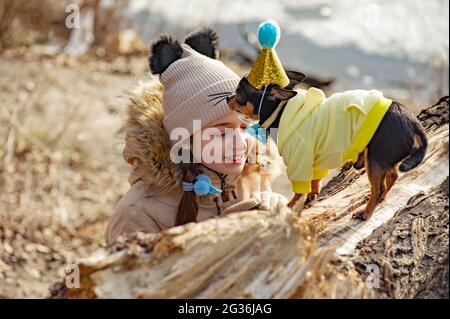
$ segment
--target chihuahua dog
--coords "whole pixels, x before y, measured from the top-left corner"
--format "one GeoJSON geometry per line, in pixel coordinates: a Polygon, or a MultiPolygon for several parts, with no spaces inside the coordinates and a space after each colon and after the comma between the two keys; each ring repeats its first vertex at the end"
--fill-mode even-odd
{"type": "MultiPolygon", "coordinates": [[[[398,177],[398,171],[405,172],[414,168],[420,164],[425,156],[428,143],[426,134],[422,126],[414,116],[401,104],[393,101],[385,114],[373,136],[364,151],[360,153],[357,161],[353,163],[353,168],[360,170],[365,166],[371,188],[371,194],[367,205],[365,209],[354,214],[353,219],[366,220],[371,217],[377,205],[385,199],[387,194],[394,184],[398,177]]],[[[256,120],[266,129],[279,128],[280,121],[287,102],[298,93],[293,88],[304,80],[305,75],[299,72],[287,71],[290,82],[288,86],[284,88],[274,85],[267,86],[264,92],[253,87],[244,76],[240,82],[234,94],[228,97],[228,103],[231,109],[243,114],[249,118],[256,120]]],[[[307,194],[295,194],[289,203],[290,208],[303,196],[308,196],[305,200],[310,201],[317,197],[320,190],[320,179],[311,181],[311,192],[307,194]]]]}

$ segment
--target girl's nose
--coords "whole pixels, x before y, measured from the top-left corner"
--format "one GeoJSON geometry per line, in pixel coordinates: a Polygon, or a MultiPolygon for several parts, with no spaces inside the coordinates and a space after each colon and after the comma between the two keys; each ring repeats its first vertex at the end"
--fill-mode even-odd
{"type": "Polygon", "coordinates": [[[241,154],[245,152],[247,148],[247,133],[244,131],[246,130],[238,129],[238,133],[236,138],[235,153],[237,154],[241,154]]]}

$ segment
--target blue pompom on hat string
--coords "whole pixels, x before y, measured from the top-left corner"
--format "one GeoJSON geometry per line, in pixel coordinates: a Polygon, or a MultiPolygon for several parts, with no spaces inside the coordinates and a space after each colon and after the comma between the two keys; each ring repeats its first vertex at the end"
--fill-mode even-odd
{"type": "Polygon", "coordinates": [[[263,127],[258,123],[248,126],[247,126],[246,130],[250,135],[254,137],[261,142],[261,143],[266,144],[269,136],[269,131],[263,127]]]}
{"type": "Polygon", "coordinates": [[[210,177],[204,174],[199,174],[196,179],[195,183],[183,182],[183,190],[186,191],[193,191],[199,196],[203,196],[209,194],[219,194],[223,191],[213,186],[210,177]]]}

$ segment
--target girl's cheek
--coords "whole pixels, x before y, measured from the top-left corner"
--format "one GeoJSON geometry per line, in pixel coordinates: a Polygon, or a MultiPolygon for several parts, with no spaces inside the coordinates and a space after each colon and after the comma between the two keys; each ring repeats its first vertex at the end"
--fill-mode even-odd
{"type": "Polygon", "coordinates": [[[208,141],[205,141],[203,147],[207,144],[211,147],[214,146],[214,150],[215,149],[222,147],[223,152],[228,149],[234,150],[238,152],[244,151],[247,153],[253,142],[253,138],[243,127],[237,131],[222,134],[218,134],[210,135],[208,141]]]}
{"type": "Polygon", "coordinates": [[[254,147],[255,141],[255,139],[246,131],[244,132],[245,136],[245,140],[247,149],[247,154],[248,154],[250,150],[254,147]]]}

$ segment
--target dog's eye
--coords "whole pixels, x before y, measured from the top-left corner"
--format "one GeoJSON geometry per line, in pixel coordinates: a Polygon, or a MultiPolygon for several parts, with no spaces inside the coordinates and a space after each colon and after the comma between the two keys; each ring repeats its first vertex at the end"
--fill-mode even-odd
{"type": "Polygon", "coordinates": [[[236,94],[231,94],[233,95],[229,95],[226,99],[226,103],[229,103],[234,97],[235,99],[236,94]]]}
{"type": "Polygon", "coordinates": [[[236,99],[237,103],[241,105],[245,105],[246,103],[246,102],[240,95],[236,95],[236,99]]]}

